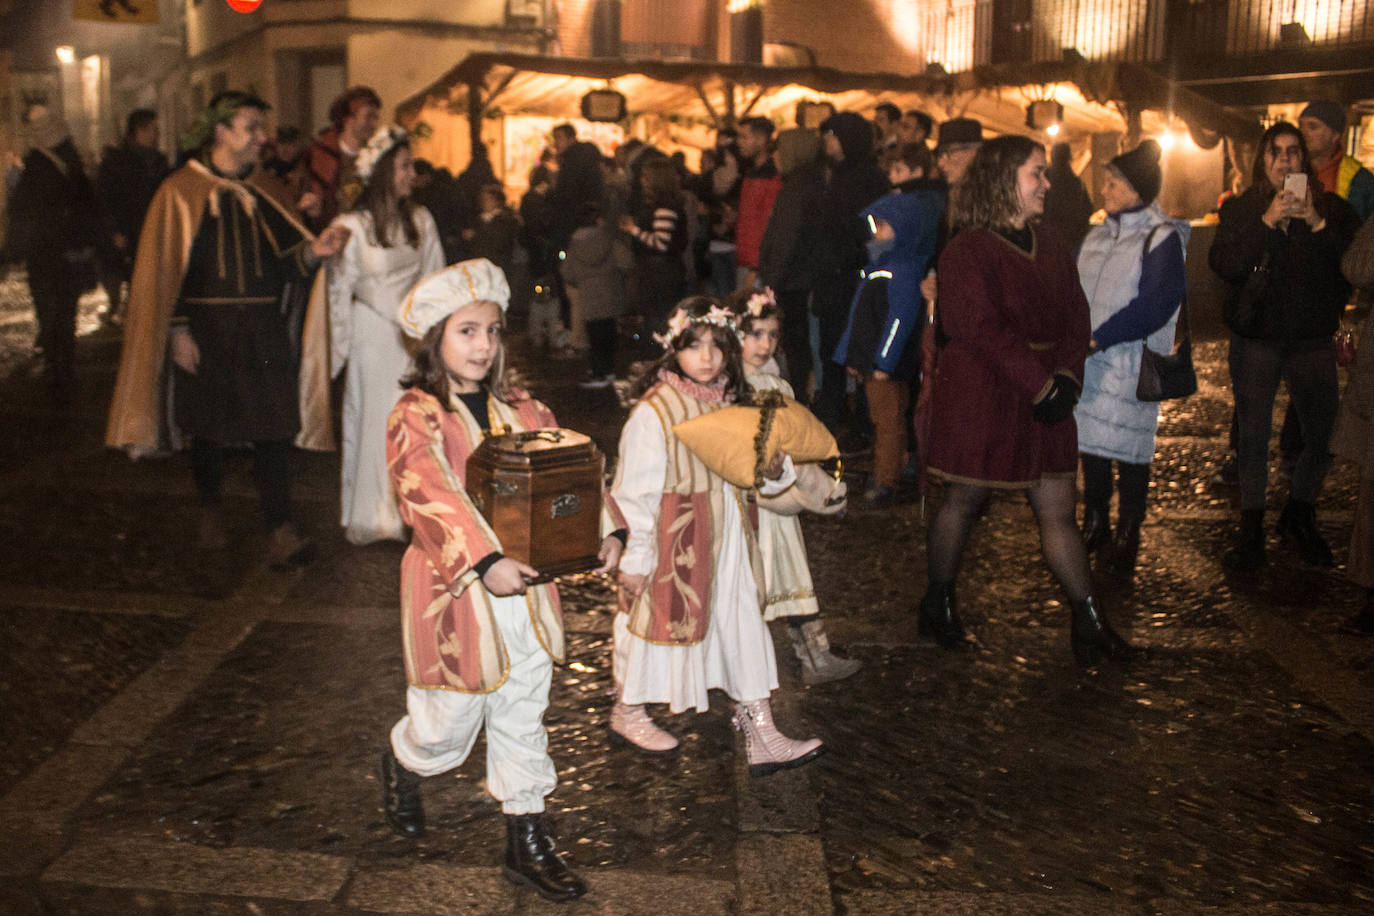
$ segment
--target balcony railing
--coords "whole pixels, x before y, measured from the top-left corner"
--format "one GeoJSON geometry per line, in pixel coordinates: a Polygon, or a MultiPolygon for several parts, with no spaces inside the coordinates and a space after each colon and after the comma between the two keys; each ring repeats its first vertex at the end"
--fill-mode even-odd
{"type": "Polygon", "coordinates": [[[1323,49],[1374,44],[1374,0],[923,0],[920,55],[928,62],[939,63],[950,73],[989,63],[1012,63],[1060,59],[1066,49],[1073,49],[1089,60],[1144,62],[1217,56],[1247,56],[1277,50],[1323,49]]]}

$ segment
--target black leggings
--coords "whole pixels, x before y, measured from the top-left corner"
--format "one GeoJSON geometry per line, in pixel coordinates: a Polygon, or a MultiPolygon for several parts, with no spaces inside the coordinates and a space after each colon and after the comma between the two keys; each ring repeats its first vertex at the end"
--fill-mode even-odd
{"type": "Polygon", "coordinates": [[[588,357],[592,376],[599,378],[614,375],[617,349],[617,327],[615,318],[605,318],[584,321],[590,349],[588,357]]]}
{"type": "MultiPolygon", "coordinates": [[[[291,446],[290,440],[267,440],[254,443],[254,474],[265,524],[271,531],[290,520],[290,507],[289,457],[291,446]]],[[[201,506],[215,509],[220,506],[226,448],[223,444],[197,437],[193,439],[190,452],[193,473],[201,506]]]]}
{"type": "Polygon", "coordinates": [[[778,290],[775,295],[783,313],[782,328],[782,348],[786,364],[787,377],[797,397],[804,403],[808,402],[808,380],[812,370],[812,357],[810,339],[808,292],[804,290],[778,290]]]}
{"type": "MultiPolygon", "coordinates": [[[[1144,519],[1150,472],[1150,464],[1136,464],[1117,460],[1118,518],[1123,518],[1144,519]]],[[[1112,490],[1112,459],[1080,453],[1084,479],[1084,501],[1086,506],[1106,512],[1110,506],[1112,490]]]]}

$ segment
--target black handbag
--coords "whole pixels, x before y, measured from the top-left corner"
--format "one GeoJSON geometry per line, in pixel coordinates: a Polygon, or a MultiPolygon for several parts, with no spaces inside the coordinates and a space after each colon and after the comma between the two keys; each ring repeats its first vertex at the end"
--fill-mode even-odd
{"type": "Polygon", "coordinates": [[[1235,298],[1225,310],[1224,318],[1231,329],[1242,336],[1254,336],[1259,330],[1262,318],[1260,303],[1268,287],[1270,252],[1266,250],[1257,266],[1251,271],[1235,298]]]}
{"type": "MultiPolygon", "coordinates": [[[[1190,333],[1177,343],[1173,352],[1169,354],[1158,354],[1142,342],[1142,357],[1136,392],[1137,399],[1143,402],[1155,402],[1187,397],[1197,392],[1198,385],[1191,353],[1191,338],[1190,333]]],[[[1187,304],[1186,295],[1182,307],[1182,317],[1186,322],[1187,304]]]]}
{"type": "MultiPolygon", "coordinates": [[[[1183,331],[1171,353],[1161,354],[1150,349],[1147,342],[1142,341],[1141,362],[1136,391],[1136,398],[1143,402],[1156,402],[1187,397],[1195,393],[1198,387],[1191,351],[1191,330],[1188,307],[1188,299],[1186,291],[1180,306],[1180,323],[1183,331]]],[[[1150,236],[1146,237],[1145,251],[1148,251],[1150,236]]]]}

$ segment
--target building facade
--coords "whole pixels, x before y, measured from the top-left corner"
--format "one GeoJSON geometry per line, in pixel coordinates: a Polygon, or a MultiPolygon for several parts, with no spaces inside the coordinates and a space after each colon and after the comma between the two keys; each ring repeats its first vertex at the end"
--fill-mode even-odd
{"type": "Polygon", "coordinates": [[[267,0],[250,14],[235,13],[223,0],[186,0],[187,102],[193,111],[223,88],[252,88],[274,105],[276,123],[296,125],[310,134],[326,127],[328,104],[350,85],[362,83],[374,87],[388,108],[478,49],[544,52],[553,41],[549,31],[548,2],[507,0],[267,0]]]}

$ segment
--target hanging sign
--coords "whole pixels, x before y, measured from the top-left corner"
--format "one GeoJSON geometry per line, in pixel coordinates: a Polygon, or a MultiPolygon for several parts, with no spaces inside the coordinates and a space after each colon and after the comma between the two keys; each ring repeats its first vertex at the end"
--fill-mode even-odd
{"type": "Polygon", "coordinates": [[[73,18],[77,20],[101,22],[107,24],[157,24],[159,21],[158,0],[73,0],[73,18]]]}
{"type": "Polygon", "coordinates": [[[588,92],[581,98],[581,113],[585,119],[595,122],[617,122],[626,118],[626,98],[623,94],[611,89],[596,89],[588,92]]]}

